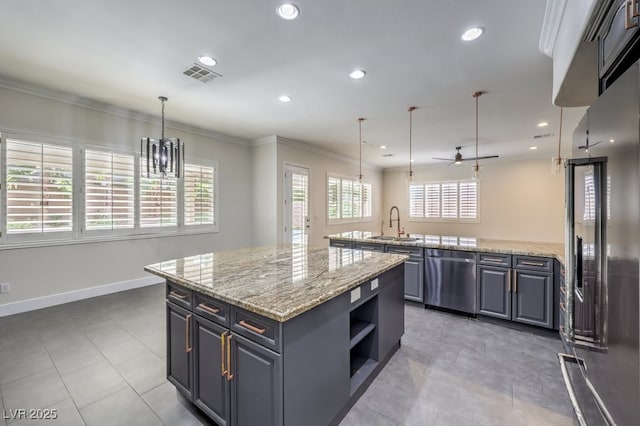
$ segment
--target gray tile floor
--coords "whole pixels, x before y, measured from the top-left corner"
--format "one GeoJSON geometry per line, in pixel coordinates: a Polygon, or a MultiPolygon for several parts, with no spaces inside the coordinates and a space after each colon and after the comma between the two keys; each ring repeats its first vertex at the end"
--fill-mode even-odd
{"type": "MultiPolygon", "coordinates": [[[[16,415],[14,409],[57,409],[57,420],[41,420],[40,424],[79,425],[193,425],[210,424],[202,414],[178,394],[165,378],[165,318],[164,285],[157,285],[12,316],[0,318],[0,411],[0,426],[18,426],[39,423],[16,415]]],[[[343,425],[510,425],[575,424],[555,355],[561,348],[560,340],[422,308],[415,305],[406,305],[406,332],[400,349],[343,421],[343,425]]]]}

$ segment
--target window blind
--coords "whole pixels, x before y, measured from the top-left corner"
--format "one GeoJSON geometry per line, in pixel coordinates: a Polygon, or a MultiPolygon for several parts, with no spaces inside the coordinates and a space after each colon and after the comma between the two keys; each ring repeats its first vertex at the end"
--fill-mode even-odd
{"type": "Polygon", "coordinates": [[[444,182],[421,184],[423,183],[412,183],[409,187],[409,215],[413,218],[432,218],[455,219],[478,219],[478,200],[477,183],[473,181],[465,181],[463,182],[444,182]]]}
{"type": "Polygon", "coordinates": [[[372,185],[368,183],[359,184],[357,181],[329,176],[327,182],[327,201],[328,217],[330,220],[343,219],[364,218],[371,217],[372,213],[372,185]]]}
{"type": "Polygon", "coordinates": [[[72,149],[67,147],[19,140],[7,139],[6,160],[7,202],[6,208],[7,234],[44,233],[72,231],[73,225],[73,214],[72,149]]]}
{"type": "Polygon", "coordinates": [[[214,209],[215,205],[214,190],[214,168],[200,165],[190,164],[185,164],[184,173],[184,221],[185,225],[196,225],[215,224],[214,209]]]}
{"type": "Polygon", "coordinates": [[[140,177],[140,228],[177,226],[177,182],[175,177],[168,177],[163,179],[157,178],[152,179],[140,177]]]}
{"type": "Polygon", "coordinates": [[[85,229],[90,230],[103,230],[130,229],[134,227],[134,173],[134,155],[123,155],[106,152],[85,150],[85,229]]]}

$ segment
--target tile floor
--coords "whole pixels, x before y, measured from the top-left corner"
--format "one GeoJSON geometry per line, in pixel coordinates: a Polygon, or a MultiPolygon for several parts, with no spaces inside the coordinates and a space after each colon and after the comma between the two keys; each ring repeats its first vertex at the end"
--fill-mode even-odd
{"type": "MultiPolygon", "coordinates": [[[[39,422],[54,425],[193,425],[210,424],[202,414],[178,394],[165,378],[165,318],[164,285],[156,285],[8,317],[0,318],[0,411],[0,426],[19,426],[38,423],[31,420],[16,418],[11,409],[26,408],[57,409],[57,419],[39,422]]],[[[415,305],[407,305],[405,335],[400,349],[343,421],[342,425],[574,425],[572,410],[559,371],[556,353],[561,350],[560,341],[552,336],[543,336],[445,313],[424,309],[415,305]]]]}

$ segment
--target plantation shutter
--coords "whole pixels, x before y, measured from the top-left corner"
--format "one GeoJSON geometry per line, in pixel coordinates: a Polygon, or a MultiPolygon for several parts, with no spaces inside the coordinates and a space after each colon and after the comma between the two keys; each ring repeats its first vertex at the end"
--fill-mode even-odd
{"type": "Polygon", "coordinates": [[[436,218],[440,217],[440,184],[426,184],[425,187],[425,212],[424,216],[428,218],[436,218]]]}
{"type": "Polygon", "coordinates": [[[477,182],[459,182],[459,217],[462,219],[468,219],[477,218],[477,182]]]}
{"type": "Polygon", "coordinates": [[[425,199],[425,186],[421,184],[410,184],[409,189],[409,217],[424,217],[425,199]]]}
{"type": "Polygon", "coordinates": [[[353,218],[353,182],[349,180],[343,179],[341,183],[342,189],[341,199],[342,209],[342,218],[353,218]]]}
{"type": "Polygon", "coordinates": [[[134,155],[123,155],[97,151],[85,150],[85,226],[88,231],[99,230],[132,229],[134,225],[134,155]]]}
{"type": "Polygon", "coordinates": [[[372,217],[372,201],[371,197],[372,189],[372,185],[365,183],[363,186],[362,200],[363,206],[363,217],[372,217]]]}
{"type": "Polygon", "coordinates": [[[7,202],[6,206],[7,234],[46,233],[72,231],[73,221],[72,148],[41,143],[7,139],[6,162],[7,202]]]}
{"type": "Polygon", "coordinates": [[[185,225],[215,224],[214,211],[214,168],[205,166],[190,164],[185,164],[184,173],[184,221],[185,225]]]}
{"type": "Polygon", "coordinates": [[[140,228],[177,226],[177,181],[175,177],[167,177],[163,179],[157,178],[148,178],[140,177],[140,228]]]}
{"type": "Polygon", "coordinates": [[[339,215],[340,209],[340,179],[329,177],[328,180],[328,192],[327,196],[328,214],[328,219],[337,219],[341,216],[339,215]]]}
{"type": "Polygon", "coordinates": [[[443,218],[458,218],[458,183],[441,183],[441,214],[443,218]]]}

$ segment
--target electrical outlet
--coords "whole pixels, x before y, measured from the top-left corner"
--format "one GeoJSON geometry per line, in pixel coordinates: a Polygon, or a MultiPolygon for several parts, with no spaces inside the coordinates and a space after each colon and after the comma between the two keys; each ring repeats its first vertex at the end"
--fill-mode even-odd
{"type": "Polygon", "coordinates": [[[0,286],[0,293],[9,293],[10,291],[10,283],[1,283],[0,286]]]}

